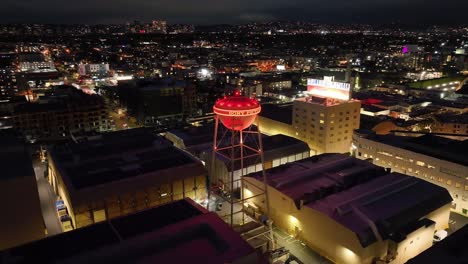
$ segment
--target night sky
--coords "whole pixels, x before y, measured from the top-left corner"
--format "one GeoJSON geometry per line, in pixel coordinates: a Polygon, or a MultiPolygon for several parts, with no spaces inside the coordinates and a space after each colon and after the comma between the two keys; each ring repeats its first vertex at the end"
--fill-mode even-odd
{"type": "Polygon", "coordinates": [[[243,23],[252,21],[291,20],[298,20],[322,23],[370,23],[385,24],[392,23],[415,24],[468,24],[468,18],[466,14],[468,7],[468,0],[320,0],[174,0],[39,0],[0,0],[0,23],[57,23],[61,24],[84,23],[94,24],[105,23],[123,23],[134,20],[149,21],[155,19],[162,19],[172,23],[214,24],[227,23],[243,23]]]}

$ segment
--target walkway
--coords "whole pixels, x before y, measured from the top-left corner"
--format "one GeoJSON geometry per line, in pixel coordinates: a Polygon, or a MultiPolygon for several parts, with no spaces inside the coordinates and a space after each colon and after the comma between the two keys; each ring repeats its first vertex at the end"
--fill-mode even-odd
{"type": "Polygon", "coordinates": [[[42,212],[44,220],[47,230],[49,236],[57,234],[62,233],[62,229],[60,221],[59,221],[55,206],[56,197],[50,185],[44,175],[45,168],[45,164],[38,161],[34,161],[33,165],[36,176],[37,183],[42,212]]]}

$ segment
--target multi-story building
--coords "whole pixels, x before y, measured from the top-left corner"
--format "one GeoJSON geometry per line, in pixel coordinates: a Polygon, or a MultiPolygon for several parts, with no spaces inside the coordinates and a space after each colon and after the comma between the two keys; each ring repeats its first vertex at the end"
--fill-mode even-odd
{"type": "Polygon", "coordinates": [[[159,33],[166,34],[167,32],[167,25],[166,21],[163,21],[153,20],[151,29],[152,33],[159,33]]]}
{"type": "Polygon", "coordinates": [[[15,68],[13,62],[15,57],[15,53],[0,53],[0,98],[7,98],[13,96],[18,93],[17,80],[16,82],[15,68]]]}
{"type": "Polygon", "coordinates": [[[108,73],[109,71],[109,64],[103,63],[99,64],[79,64],[78,68],[78,72],[81,76],[88,75],[104,75],[108,73]]]}
{"type": "Polygon", "coordinates": [[[55,66],[53,61],[49,60],[46,59],[43,54],[37,53],[22,53],[18,55],[19,65],[19,70],[23,72],[36,71],[56,71],[55,66]]]}
{"type": "Polygon", "coordinates": [[[128,109],[129,113],[135,116],[138,122],[143,125],[150,126],[164,126],[181,120],[185,117],[191,116],[195,111],[196,102],[195,87],[187,82],[175,80],[167,78],[159,80],[147,80],[133,81],[120,86],[118,88],[120,103],[128,109]]]}
{"type": "Polygon", "coordinates": [[[10,97],[13,96],[18,93],[17,81],[16,80],[15,71],[11,68],[0,68],[0,98],[10,97]]]}
{"type": "Polygon", "coordinates": [[[317,154],[324,153],[341,153],[350,152],[353,130],[359,128],[360,122],[360,109],[361,105],[359,101],[350,100],[344,101],[335,99],[316,97],[307,97],[295,100],[293,106],[293,130],[297,138],[308,143],[312,151],[317,154]]]}
{"type": "Polygon", "coordinates": [[[439,133],[446,134],[449,138],[452,134],[454,138],[463,139],[468,139],[468,112],[461,114],[457,114],[453,113],[436,115],[434,117],[435,122],[431,127],[431,132],[435,133],[439,133]]]}
{"type": "MultiPolygon", "coordinates": [[[[0,250],[15,246],[39,239],[46,236],[46,228],[42,214],[41,207],[41,202],[39,197],[36,176],[32,164],[31,155],[25,145],[19,142],[14,133],[10,130],[0,130],[0,164],[2,171],[0,174],[0,208],[2,208],[2,217],[0,217],[0,250]]],[[[44,181],[44,179],[39,178],[38,181],[44,181]]],[[[44,175],[38,175],[40,178],[44,175]]]]}
{"type": "Polygon", "coordinates": [[[131,114],[135,116],[138,122],[143,125],[150,126],[158,126],[181,120],[185,117],[190,116],[195,112],[196,103],[195,88],[190,84],[184,81],[178,81],[171,79],[162,79],[160,80],[146,80],[132,81],[122,85],[119,85],[118,90],[119,98],[121,105],[125,106],[131,114]]]}
{"type": "MultiPolygon", "coordinates": [[[[266,174],[270,217],[275,225],[301,241],[324,257],[335,263],[360,264],[381,263],[402,264],[432,246],[434,231],[448,228],[451,201],[451,197],[445,189],[417,178],[386,170],[371,163],[342,154],[322,154],[267,170],[266,174]]],[[[265,190],[257,186],[262,186],[263,178],[262,173],[255,173],[243,177],[242,192],[246,210],[251,210],[256,214],[264,214],[267,209],[264,199],[258,194],[265,190]]]]}
{"type": "Polygon", "coordinates": [[[289,135],[303,141],[308,143],[312,154],[331,153],[344,153],[350,151],[353,130],[359,128],[360,124],[360,111],[361,106],[360,101],[349,99],[350,85],[346,83],[333,82],[327,78],[324,80],[312,80],[317,83],[309,85],[308,95],[294,100],[291,109],[290,104],[278,105],[264,105],[265,109],[260,115],[260,121],[263,125],[262,131],[270,135],[281,134],[289,135]],[[291,114],[292,118],[286,116],[291,114]]]}
{"type": "Polygon", "coordinates": [[[57,145],[48,149],[48,179],[54,191],[63,201],[73,226],[79,228],[95,223],[166,203],[188,197],[194,200],[199,201],[206,198],[206,170],[200,161],[173,146],[163,138],[154,134],[147,128],[126,130],[104,134],[99,138],[80,143],[57,145]]]}
{"type": "Polygon", "coordinates": [[[21,132],[28,140],[51,140],[69,138],[70,132],[81,131],[94,131],[103,132],[112,130],[113,127],[110,120],[107,108],[102,98],[97,95],[88,95],[72,87],[57,87],[56,94],[64,92],[63,96],[52,96],[37,102],[20,104],[15,107],[13,111],[13,122],[14,128],[21,132]]]}
{"type": "Polygon", "coordinates": [[[453,140],[443,137],[435,136],[430,134],[418,137],[414,137],[396,136],[391,134],[385,135],[379,135],[369,132],[357,130],[353,136],[353,153],[357,158],[362,159],[370,160],[375,164],[384,167],[389,168],[393,171],[402,173],[422,179],[447,189],[453,198],[452,210],[463,215],[468,216],[468,161],[467,156],[463,154],[468,148],[468,140],[463,141],[453,140]]]}

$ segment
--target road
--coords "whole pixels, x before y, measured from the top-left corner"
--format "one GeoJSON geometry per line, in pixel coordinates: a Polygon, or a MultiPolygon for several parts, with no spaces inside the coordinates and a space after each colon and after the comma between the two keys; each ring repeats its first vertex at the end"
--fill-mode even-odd
{"type": "Polygon", "coordinates": [[[139,127],[135,119],[129,116],[124,112],[123,113],[121,109],[120,112],[118,107],[112,106],[113,107],[109,107],[109,113],[111,118],[114,122],[116,130],[121,130],[126,129],[139,127]]]}
{"type": "Polygon", "coordinates": [[[57,234],[62,233],[62,227],[57,215],[55,206],[56,196],[53,191],[50,185],[44,176],[45,165],[39,161],[34,161],[33,165],[36,176],[37,183],[42,213],[47,230],[49,236],[57,234]]]}
{"type": "Polygon", "coordinates": [[[303,263],[308,264],[327,264],[332,263],[326,259],[327,258],[322,257],[304,244],[300,241],[290,236],[285,232],[277,228],[274,228],[273,232],[276,239],[279,247],[284,247],[293,255],[303,263]]]}

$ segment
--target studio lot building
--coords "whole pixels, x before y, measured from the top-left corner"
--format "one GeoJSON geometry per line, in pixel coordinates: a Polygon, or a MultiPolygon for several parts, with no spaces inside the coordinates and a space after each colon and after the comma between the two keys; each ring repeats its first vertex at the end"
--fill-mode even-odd
{"type": "Polygon", "coordinates": [[[96,224],[54,236],[10,249],[0,254],[1,263],[10,264],[37,263],[83,263],[92,264],[113,263],[197,263],[216,264],[220,263],[249,264],[266,263],[247,242],[246,242],[214,213],[208,212],[189,198],[175,202],[96,224]]]}
{"type": "Polygon", "coordinates": [[[410,137],[390,135],[377,135],[371,132],[358,130],[354,133],[353,140],[353,153],[357,158],[370,160],[376,165],[389,168],[393,171],[402,173],[416,177],[440,186],[448,190],[453,198],[452,210],[465,216],[468,216],[468,158],[466,155],[468,147],[468,140],[462,141],[454,140],[429,134],[418,137],[410,137]]]}
{"type": "Polygon", "coordinates": [[[295,100],[293,107],[293,129],[295,133],[295,137],[308,143],[312,151],[317,154],[326,153],[342,153],[349,152],[351,144],[353,130],[359,128],[360,122],[360,109],[361,105],[359,101],[350,100],[345,101],[334,99],[315,97],[308,97],[295,100]]]}
{"type": "Polygon", "coordinates": [[[103,134],[100,138],[86,142],[58,145],[49,149],[48,154],[49,180],[54,190],[64,202],[75,228],[81,227],[147,208],[188,197],[197,200],[204,199],[206,195],[206,174],[203,164],[186,153],[174,147],[163,138],[155,135],[147,129],[133,129],[103,134]]]}
{"type": "MultiPolygon", "coordinates": [[[[451,197],[445,189],[417,178],[395,173],[390,173],[384,169],[365,161],[341,154],[324,154],[280,166],[266,171],[270,209],[270,215],[274,224],[302,241],[323,256],[336,263],[356,264],[361,263],[403,263],[432,246],[434,230],[447,229],[450,211],[451,197]]],[[[262,173],[255,173],[243,177],[243,194],[248,206],[266,212],[264,200],[256,196],[259,192],[257,186],[262,186],[262,173]]]]}
{"type": "MultiPolygon", "coordinates": [[[[263,136],[262,140],[263,144],[263,153],[264,157],[263,164],[263,168],[266,169],[276,167],[289,162],[293,162],[310,157],[310,149],[306,143],[297,139],[279,134],[272,136],[263,136]]],[[[231,161],[220,154],[215,157],[214,164],[214,170],[212,171],[211,167],[212,151],[206,151],[201,154],[202,161],[204,160],[209,173],[214,173],[210,175],[210,179],[224,189],[225,187],[230,189],[229,184],[231,181],[231,161]]],[[[244,158],[243,163],[244,172],[241,171],[241,161],[237,160],[234,164],[235,171],[233,172],[234,182],[234,189],[240,188],[240,180],[242,175],[246,175],[250,173],[257,172],[262,170],[262,162],[258,155],[254,157],[244,158]]]]}

